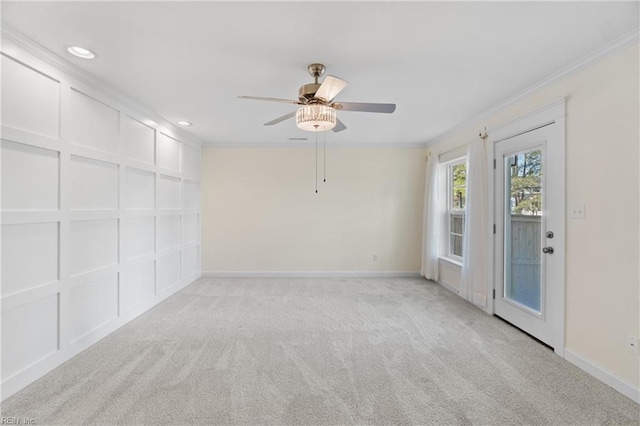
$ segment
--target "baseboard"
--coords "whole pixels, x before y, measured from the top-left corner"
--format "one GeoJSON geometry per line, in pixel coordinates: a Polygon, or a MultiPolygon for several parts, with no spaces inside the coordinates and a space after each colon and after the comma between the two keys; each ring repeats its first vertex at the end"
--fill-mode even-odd
{"type": "Polygon", "coordinates": [[[459,292],[457,288],[456,288],[452,285],[443,281],[436,281],[437,284],[457,295],[459,295],[459,292]]]}
{"type": "Polygon", "coordinates": [[[568,349],[565,349],[564,354],[564,358],[568,361],[596,378],[637,403],[640,404],[640,390],[618,378],[609,372],[587,360],[568,349]]]}
{"type": "Polygon", "coordinates": [[[134,308],[117,316],[96,328],[58,351],[53,352],[29,365],[11,376],[3,380],[1,385],[0,400],[3,401],[21,390],[80,353],[137,317],[146,312],[191,283],[200,277],[200,271],[183,278],[134,308]]]}
{"type": "Polygon", "coordinates": [[[251,277],[264,278],[282,278],[286,277],[301,278],[329,277],[355,278],[420,278],[419,272],[387,271],[202,271],[202,278],[221,278],[240,277],[247,278],[251,277]]]}

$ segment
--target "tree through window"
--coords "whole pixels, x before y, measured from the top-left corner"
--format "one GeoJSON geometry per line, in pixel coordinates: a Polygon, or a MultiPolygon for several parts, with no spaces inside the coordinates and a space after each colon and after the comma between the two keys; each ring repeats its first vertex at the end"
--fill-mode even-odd
{"type": "Polygon", "coordinates": [[[455,258],[462,259],[462,250],[464,234],[466,199],[466,159],[462,159],[451,163],[448,167],[448,193],[449,229],[448,256],[455,258]]]}

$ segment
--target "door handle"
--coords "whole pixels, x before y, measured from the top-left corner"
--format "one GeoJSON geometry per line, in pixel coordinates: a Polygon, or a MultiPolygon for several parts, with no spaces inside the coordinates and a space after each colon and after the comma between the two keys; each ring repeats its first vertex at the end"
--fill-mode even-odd
{"type": "Polygon", "coordinates": [[[551,246],[542,248],[542,252],[546,254],[553,254],[554,250],[553,247],[549,247],[551,246]]]}

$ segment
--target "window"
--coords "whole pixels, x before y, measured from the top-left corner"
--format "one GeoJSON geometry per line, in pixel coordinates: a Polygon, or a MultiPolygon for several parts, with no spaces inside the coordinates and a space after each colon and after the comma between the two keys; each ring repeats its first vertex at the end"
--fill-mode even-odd
{"type": "Polygon", "coordinates": [[[462,250],[464,233],[466,198],[466,159],[460,159],[450,163],[447,167],[448,175],[447,185],[448,203],[448,248],[447,252],[448,256],[455,259],[462,260],[462,250]]]}

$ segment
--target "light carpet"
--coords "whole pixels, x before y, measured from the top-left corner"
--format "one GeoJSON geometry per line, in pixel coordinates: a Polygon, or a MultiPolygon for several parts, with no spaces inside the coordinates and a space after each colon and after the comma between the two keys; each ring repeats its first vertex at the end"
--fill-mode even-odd
{"type": "Polygon", "coordinates": [[[220,278],[200,279],[2,403],[2,415],[34,419],[37,424],[159,424],[342,425],[346,424],[539,425],[585,425],[640,424],[640,406],[567,362],[513,327],[484,313],[438,285],[422,279],[290,278],[220,278]]]}

